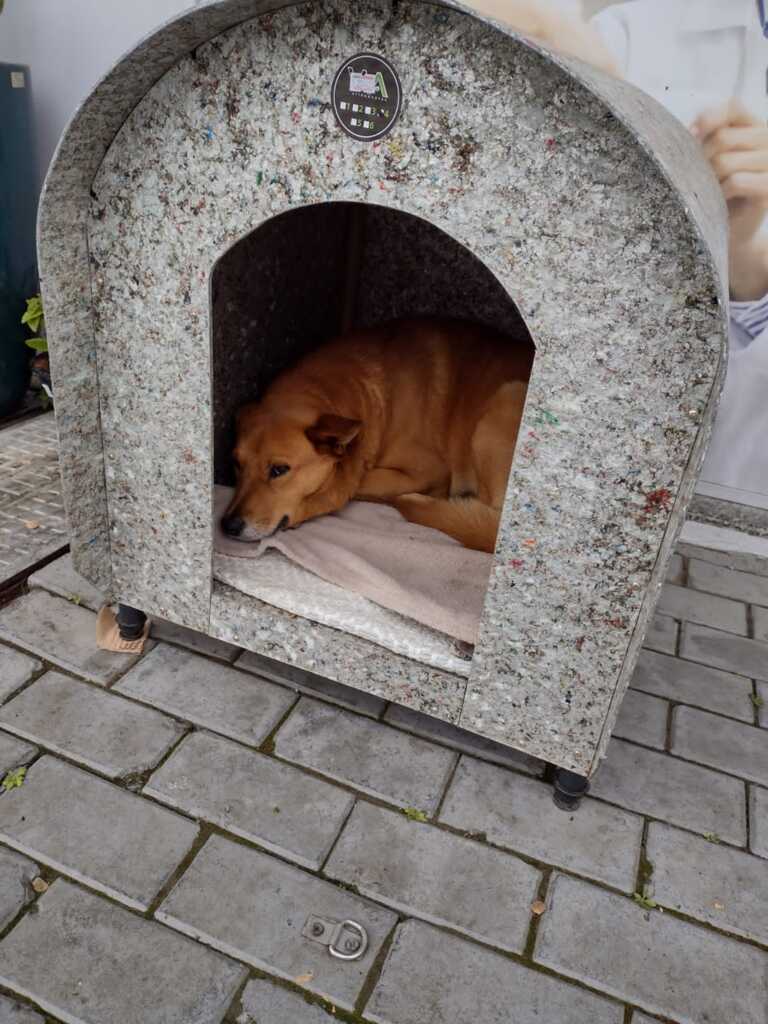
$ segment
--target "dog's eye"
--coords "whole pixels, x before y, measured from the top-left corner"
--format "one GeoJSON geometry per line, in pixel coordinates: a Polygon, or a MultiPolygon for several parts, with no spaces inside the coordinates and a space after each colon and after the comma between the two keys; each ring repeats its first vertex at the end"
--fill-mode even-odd
{"type": "Polygon", "coordinates": [[[291,468],[287,465],[271,465],[269,468],[269,476],[273,479],[285,475],[291,468]]]}

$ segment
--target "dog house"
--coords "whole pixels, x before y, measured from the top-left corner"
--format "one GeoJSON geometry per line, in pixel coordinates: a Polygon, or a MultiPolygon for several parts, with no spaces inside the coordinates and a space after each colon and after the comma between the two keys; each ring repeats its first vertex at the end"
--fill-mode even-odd
{"type": "Polygon", "coordinates": [[[76,569],[127,609],[139,609],[242,646],[279,665],[340,681],[522,750],[585,779],[603,754],[696,480],[724,373],[726,286],[725,218],[720,193],[689,134],[651,100],[623,82],[549,54],[456,4],[370,0],[283,4],[272,0],[219,0],[200,4],[148,37],[95,88],[66,131],[47,179],[40,214],[40,263],[53,366],[63,482],[76,569]],[[255,598],[215,573],[214,483],[227,484],[233,412],[259,395],[274,374],[343,326],[373,324],[404,315],[438,312],[531,336],[536,354],[476,644],[470,652],[392,615],[372,633],[357,626],[369,613],[352,595],[336,620],[255,598]]]}

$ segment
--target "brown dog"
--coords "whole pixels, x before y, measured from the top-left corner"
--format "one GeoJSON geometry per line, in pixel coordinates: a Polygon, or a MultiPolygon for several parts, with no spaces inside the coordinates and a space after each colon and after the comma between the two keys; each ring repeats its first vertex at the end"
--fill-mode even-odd
{"type": "Polygon", "coordinates": [[[396,322],[349,334],[320,347],[275,379],[261,400],[239,411],[234,457],[237,470],[236,492],[221,525],[228,535],[247,541],[259,540],[282,527],[298,525],[309,518],[339,510],[353,498],[391,503],[410,521],[441,530],[471,548],[492,552],[534,355],[532,342],[511,339],[486,328],[460,321],[427,319],[396,322]]]}

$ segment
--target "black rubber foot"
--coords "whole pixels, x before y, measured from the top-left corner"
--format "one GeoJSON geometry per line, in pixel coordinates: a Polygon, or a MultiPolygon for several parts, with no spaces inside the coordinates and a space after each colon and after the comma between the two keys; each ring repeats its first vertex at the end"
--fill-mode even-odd
{"type": "Polygon", "coordinates": [[[119,604],[116,619],[121,639],[128,641],[132,641],[140,639],[143,633],[147,617],[146,614],[139,610],[126,605],[119,604]]]}
{"type": "Polygon", "coordinates": [[[589,782],[587,778],[570,771],[560,768],[555,768],[553,775],[553,798],[556,806],[565,811],[574,811],[579,807],[582,797],[589,791],[589,782]]]}

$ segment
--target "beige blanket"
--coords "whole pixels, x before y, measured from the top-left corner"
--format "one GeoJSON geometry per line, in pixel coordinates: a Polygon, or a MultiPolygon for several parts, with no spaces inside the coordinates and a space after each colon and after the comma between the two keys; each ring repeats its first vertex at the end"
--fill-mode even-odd
{"type": "Polygon", "coordinates": [[[281,531],[255,545],[227,538],[220,529],[220,518],[231,496],[231,489],[217,486],[215,497],[215,550],[225,555],[243,558],[257,558],[267,550],[274,549],[321,578],[367,598],[389,609],[457,639],[470,643],[476,643],[479,622],[493,559],[491,555],[467,549],[441,532],[409,523],[393,507],[354,501],[337,513],[311,520],[294,529],[281,531]]]}

